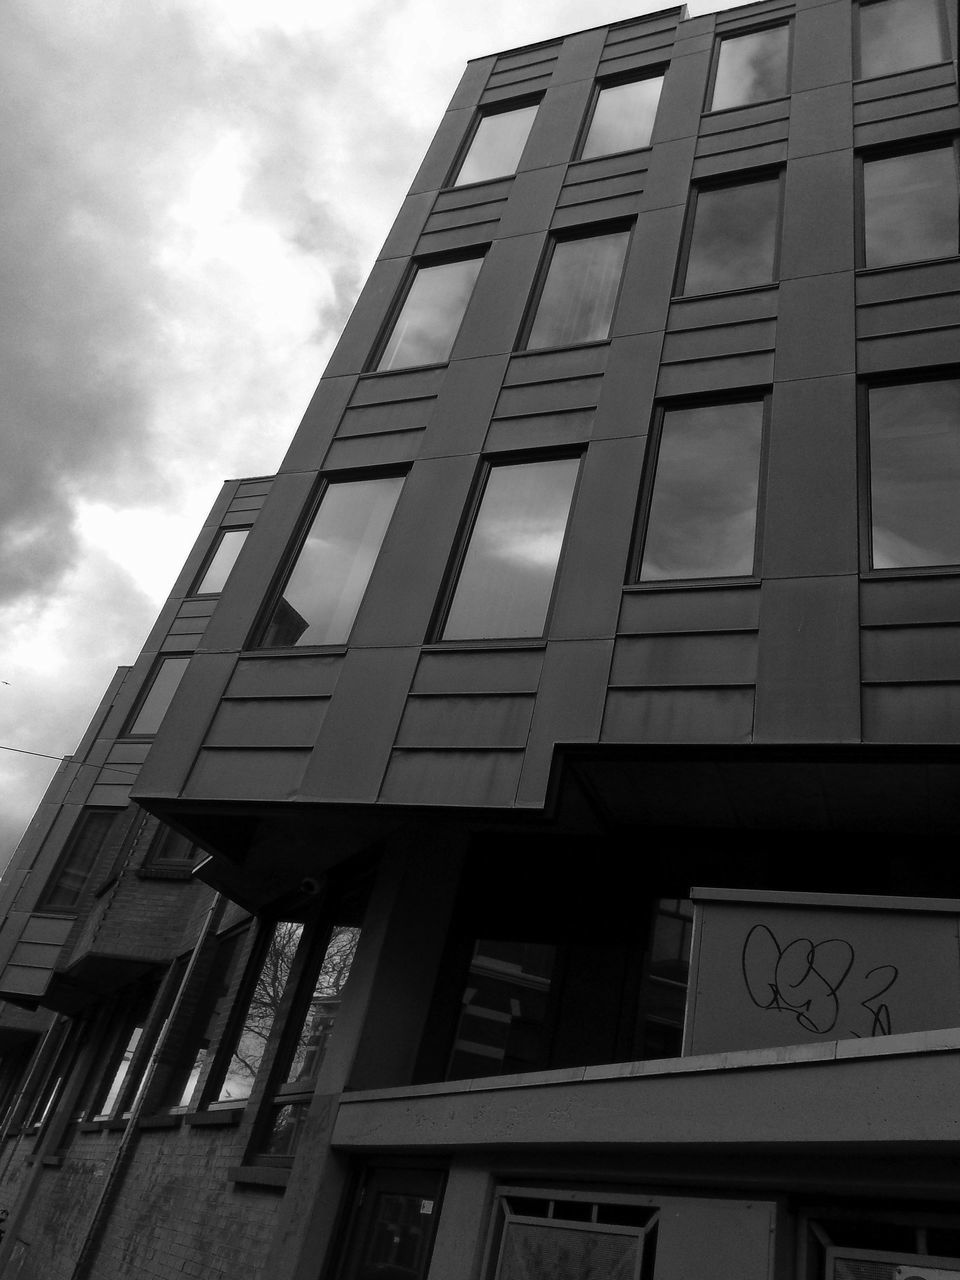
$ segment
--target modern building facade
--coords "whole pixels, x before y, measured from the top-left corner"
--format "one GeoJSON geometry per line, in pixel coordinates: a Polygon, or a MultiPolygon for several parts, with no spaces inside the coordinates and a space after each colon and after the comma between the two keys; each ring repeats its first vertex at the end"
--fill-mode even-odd
{"type": "Polygon", "coordinates": [[[960,1275],[960,883],[954,870],[960,814],[960,277],[956,0],[766,0],[711,16],[666,11],[470,62],[277,476],[227,483],[140,658],[116,678],[77,752],[57,777],[0,888],[0,1048],[6,1111],[0,1138],[1,1274],[47,1280],[267,1276],[283,1280],[947,1280],[960,1275]]]}

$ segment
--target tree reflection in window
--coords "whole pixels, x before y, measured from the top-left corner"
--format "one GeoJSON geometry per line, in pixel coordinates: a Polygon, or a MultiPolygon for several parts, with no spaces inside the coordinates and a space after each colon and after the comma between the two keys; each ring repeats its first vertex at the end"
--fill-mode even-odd
{"type": "Polygon", "coordinates": [[[527,348],[563,346],[603,340],[608,337],[618,292],[629,233],[625,230],[558,241],[554,245],[545,280],[527,342],[527,348]]]}

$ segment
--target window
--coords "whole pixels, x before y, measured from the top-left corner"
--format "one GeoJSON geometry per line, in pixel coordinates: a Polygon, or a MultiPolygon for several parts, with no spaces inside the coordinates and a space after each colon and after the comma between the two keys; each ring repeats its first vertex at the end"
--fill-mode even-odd
{"type": "Polygon", "coordinates": [[[743,576],[754,573],[761,445],[766,400],[758,399],[663,409],[657,431],[653,432],[648,464],[653,475],[639,574],[641,582],[743,576]]]}
{"type": "Polygon", "coordinates": [[[125,733],[131,736],[146,736],[156,734],[188,665],[189,656],[163,658],[155,669],[150,685],[125,733]]]}
{"type": "Polygon", "coordinates": [[[587,159],[614,153],[629,151],[649,146],[663,82],[663,74],[624,82],[599,85],[593,111],[580,159],[587,159]]]}
{"type": "Polygon", "coordinates": [[[375,367],[378,372],[444,362],[448,360],[482,263],[482,257],[476,256],[465,259],[417,267],[409,287],[375,367]]]}
{"type": "Polygon", "coordinates": [[[460,186],[510,175],[515,172],[538,109],[538,102],[503,111],[481,115],[453,185],[460,186]]]}
{"type": "Polygon", "coordinates": [[[864,223],[863,266],[879,267],[956,255],[958,251],[958,173],[955,147],[951,145],[864,159],[862,166],[864,223]]]}
{"type": "Polygon", "coordinates": [[[74,912],[100,854],[124,810],[88,810],[78,822],[36,908],[39,912],[74,912]]]}
{"type": "Polygon", "coordinates": [[[789,88],[789,26],[781,25],[726,37],[719,40],[709,110],[719,111],[785,96],[789,88]]]}
{"type": "Polygon", "coordinates": [[[618,292],[629,233],[626,229],[555,241],[526,345],[528,349],[571,345],[604,340],[608,337],[618,292]]]}
{"type": "Polygon", "coordinates": [[[954,377],[872,386],[867,389],[871,566],[875,569],[902,569],[960,564],[960,378],[954,377]]]}
{"type": "Polygon", "coordinates": [[[568,457],[546,461],[495,465],[490,468],[442,634],[444,640],[541,636],[544,630],[580,460],[568,457]]]}
{"type": "Polygon", "coordinates": [[[161,825],[151,843],[144,865],[144,869],[174,869],[188,871],[195,865],[200,850],[199,846],[171,828],[161,825]]]}
{"type": "Polygon", "coordinates": [[[222,532],[212,554],[207,561],[199,581],[194,589],[193,594],[215,594],[221,592],[234,565],[250,529],[235,529],[222,532]]]}
{"type": "Polygon", "coordinates": [[[771,284],[777,277],[777,253],[781,198],[781,183],[779,174],[731,184],[701,187],[695,190],[688,216],[690,228],[680,274],[683,294],[688,295],[720,292],[771,284]]]}
{"type": "Polygon", "coordinates": [[[869,4],[864,1],[859,6],[859,50],[860,76],[867,77],[887,75],[948,60],[949,56],[941,0],[876,0],[869,4]]]}
{"type": "Polygon", "coordinates": [[[320,503],[278,602],[272,608],[259,647],[346,644],[402,487],[403,477],[394,475],[365,480],[332,481],[324,488],[320,503]]]}

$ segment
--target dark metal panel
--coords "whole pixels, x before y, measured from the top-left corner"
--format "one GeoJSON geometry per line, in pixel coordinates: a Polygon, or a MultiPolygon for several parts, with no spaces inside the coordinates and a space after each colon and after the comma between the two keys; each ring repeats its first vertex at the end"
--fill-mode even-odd
{"type": "Polygon", "coordinates": [[[677,298],[671,301],[667,327],[672,332],[718,325],[743,324],[763,319],[777,319],[779,296],[777,285],[767,288],[753,289],[738,293],[708,297],[677,298]]]}
{"type": "Polygon", "coordinates": [[[649,161],[649,154],[647,150],[637,151],[596,157],[571,163],[567,166],[565,188],[619,178],[636,174],[646,173],[649,161]]]}
{"type": "Polygon", "coordinates": [[[389,433],[334,440],[324,461],[325,472],[380,466],[392,466],[411,462],[418,456],[423,438],[423,431],[389,433]]]}
{"type": "Polygon", "coordinates": [[[380,798],[383,803],[436,806],[507,807],[514,803],[523,753],[519,751],[454,751],[398,750],[391,755],[380,798]]]}
{"type": "Polygon", "coordinates": [[[865,741],[907,743],[960,743],[960,684],[902,685],[868,685],[863,687],[863,735],[865,741]]]}
{"type": "Polygon", "coordinates": [[[739,174],[748,166],[752,168],[783,165],[787,157],[787,141],[784,130],[784,136],[781,140],[742,151],[738,150],[728,151],[697,157],[694,163],[692,174],[695,181],[728,174],[739,174]]]}
{"type": "Polygon", "coordinates": [[[892,75],[853,82],[853,102],[858,105],[882,99],[895,99],[901,95],[909,95],[940,86],[955,86],[955,73],[950,62],[939,65],[900,72],[892,75]]]}
{"type": "Polygon", "coordinates": [[[488,251],[452,353],[454,359],[506,353],[514,347],[540,258],[545,236],[544,232],[495,241],[488,251]]]}
{"type": "Polygon", "coordinates": [[[685,205],[688,197],[690,177],[696,143],[695,136],[686,136],[678,139],[658,143],[649,153],[649,168],[641,203],[643,210],[662,209],[677,205],[685,205]]]}
{"type": "Polygon", "coordinates": [[[937,365],[955,362],[960,348],[960,320],[951,327],[912,334],[891,335],[862,340],[858,344],[858,359],[861,372],[865,374],[882,373],[892,369],[937,365]]]}
{"type": "Polygon", "coordinates": [[[674,688],[635,690],[611,689],[607,698],[601,738],[606,742],[659,742],[668,743],[691,742],[749,742],[752,736],[754,711],[754,688],[727,687],[719,689],[678,689],[674,688]]]}
{"type": "Polygon", "coordinates": [[[960,295],[950,292],[877,304],[869,307],[859,306],[857,313],[857,330],[859,338],[881,337],[940,328],[946,329],[960,325],[960,295]]]}
{"type": "Polygon", "coordinates": [[[581,177],[571,180],[569,174],[557,206],[562,208],[612,200],[621,197],[632,197],[642,191],[646,169],[646,165],[636,167],[631,171],[609,176],[588,179],[581,177]]]}
{"type": "Polygon", "coordinates": [[[714,325],[701,329],[675,330],[667,333],[664,339],[662,360],[667,363],[757,352],[772,351],[775,344],[776,322],[773,318],[751,322],[714,325]]]}
{"type": "Polygon", "coordinates": [[[937,294],[960,292],[960,260],[950,260],[865,272],[858,275],[856,289],[856,300],[859,305],[864,305],[904,298],[933,296],[937,294]]]}
{"type": "Polygon", "coordinates": [[[493,238],[497,230],[499,218],[499,207],[491,207],[495,210],[488,221],[474,223],[470,225],[432,232],[425,232],[418,242],[416,251],[418,256],[448,253],[452,254],[474,250],[493,238]]]}
{"type": "Polygon", "coordinates": [[[793,31],[793,55],[791,89],[793,93],[826,86],[850,80],[852,61],[852,24],[850,6],[843,0],[836,2],[800,8],[795,17],[793,31]]]}
{"type": "Polygon", "coordinates": [[[310,748],[317,740],[328,703],[326,698],[281,698],[229,699],[222,701],[205,740],[205,747],[259,747],[310,748]]]}
{"type": "Polygon", "coordinates": [[[565,172],[565,165],[556,165],[518,173],[508,202],[503,212],[496,235],[504,237],[520,235],[538,231],[548,224],[556,203],[565,172]]]}
{"type": "Polygon", "coordinates": [[[775,373],[777,380],[825,376],[855,372],[854,312],[853,299],[854,275],[853,271],[838,271],[834,274],[786,280],[780,284],[780,311],[775,373]]]}
{"type": "Polygon", "coordinates": [[[960,683],[960,626],[938,625],[931,627],[909,625],[904,627],[866,628],[861,631],[862,678],[864,682],[895,683],[934,681],[960,683]]]}
{"type": "Polygon", "coordinates": [[[792,98],[788,155],[790,159],[851,147],[853,136],[849,86],[844,83],[795,94],[792,98]]]}
{"type": "Polygon", "coordinates": [[[481,63],[468,64],[465,79],[471,78],[473,83],[463,97],[472,101],[460,103],[455,100],[442,119],[410,188],[410,195],[422,192],[434,192],[441,188],[451,170],[465,135],[475,115],[474,104],[480,94],[475,83],[481,79],[485,82],[487,72],[483,69],[484,64],[492,65],[492,59],[486,59],[481,63]]]}
{"type": "Polygon", "coordinates": [[[369,406],[400,401],[431,398],[437,395],[443,384],[445,372],[443,368],[430,367],[371,374],[358,378],[348,401],[350,409],[360,406],[369,406]]]}
{"type": "Polygon", "coordinates": [[[508,357],[504,353],[489,357],[453,361],[449,367],[437,401],[435,412],[424,435],[420,454],[423,458],[458,453],[479,452],[503,379],[508,357]]]}
{"type": "Polygon", "coordinates": [[[594,78],[603,47],[606,31],[602,26],[571,35],[563,41],[554,70],[552,83],[556,84],[594,78]]]}
{"type": "Polygon", "coordinates": [[[773,351],[685,362],[680,364],[662,366],[658,380],[657,395],[665,397],[731,390],[744,387],[756,387],[768,384],[773,378],[774,359],[773,351]]]}
{"type": "Polygon", "coordinates": [[[602,382],[599,377],[587,377],[530,383],[504,387],[498,398],[495,413],[495,417],[513,417],[530,413],[544,413],[596,407],[602,382]]]}
{"type": "Polygon", "coordinates": [[[593,435],[598,439],[618,437],[625,434],[645,436],[648,432],[652,411],[662,338],[658,331],[629,337],[618,337],[611,342],[608,371],[603,383],[593,435]]]}
{"type": "Polygon", "coordinates": [[[320,654],[303,652],[294,656],[284,657],[270,655],[242,657],[237,663],[226,689],[226,696],[236,698],[270,698],[328,696],[334,691],[343,661],[341,654],[320,654]]]}
{"type": "Polygon", "coordinates": [[[756,150],[779,145],[786,141],[788,131],[789,103],[781,103],[782,109],[778,117],[751,124],[746,120],[736,125],[730,124],[723,130],[715,129],[702,132],[697,145],[697,159],[731,153],[739,157],[738,168],[746,168],[754,163],[753,155],[756,150]]]}
{"type": "Polygon", "coordinates": [[[590,639],[614,634],[628,558],[646,440],[642,434],[604,440],[595,439],[584,457],[578,491],[571,515],[561,562],[549,633],[551,639],[590,639]]]}
{"type": "Polygon", "coordinates": [[[606,344],[592,343],[584,346],[557,350],[521,352],[514,353],[510,360],[504,380],[504,386],[513,386],[571,378],[582,378],[602,374],[607,362],[608,348],[606,344]]]}
{"type": "Polygon", "coordinates": [[[853,235],[854,221],[853,191],[854,187],[853,155],[848,151],[837,151],[822,155],[800,157],[792,161],[787,170],[780,264],[781,281],[796,276],[812,276],[822,273],[843,271],[852,264],[854,251],[853,235]]]}
{"type": "Polygon", "coordinates": [[[569,83],[558,84],[549,88],[545,94],[534,122],[520,165],[521,170],[544,166],[567,165],[573,153],[580,127],[592,88],[592,81],[585,79],[569,83]]]}
{"type": "Polygon", "coordinates": [[[372,269],[327,366],[326,376],[331,377],[362,372],[369,362],[373,348],[401,282],[406,268],[406,260],[397,258],[380,260],[372,269]]]}
{"type": "Polygon", "coordinates": [[[747,133],[751,130],[761,129],[775,123],[789,121],[791,113],[791,99],[775,99],[767,102],[760,102],[704,115],[701,120],[699,132],[701,142],[716,135],[736,134],[741,131],[747,133]]]}
{"type": "Polygon", "coordinates": [[[923,140],[927,135],[948,131],[956,131],[960,126],[960,110],[954,106],[899,117],[875,123],[855,126],[854,139],[856,147],[864,147],[909,140],[923,140]]]}
{"type": "Polygon", "coordinates": [[[454,649],[425,651],[421,654],[412,688],[414,694],[536,693],[540,679],[544,656],[543,646],[512,649],[495,648],[459,651],[454,649]]]}
{"type": "Polygon", "coordinates": [[[533,696],[411,696],[407,702],[396,740],[397,747],[468,748],[504,748],[525,746],[534,704],[533,696]]]}
{"type": "Polygon", "coordinates": [[[858,102],[854,109],[854,119],[857,126],[864,126],[905,117],[921,116],[954,107],[956,103],[956,87],[948,79],[942,83],[927,87],[908,89],[901,85],[889,97],[878,97],[866,102],[858,102]]]}
{"type": "Polygon", "coordinates": [[[766,578],[858,572],[856,387],[852,374],[834,378],[809,378],[775,384],[769,429],[765,496],[762,529],[762,572],[766,578]]]}
{"type": "Polygon", "coordinates": [[[588,409],[558,413],[496,420],[491,423],[484,445],[485,453],[547,448],[584,443],[591,437],[595,410],[588,409]]]}
{"type": "Polygon", "coordinates": [[[635,233],[632,237],[625,264],[622,288],[612,327],[611,337],[661,330],[665,324],[673,284],[684,213],[683,204],[677,203],[672,207],[641,212],[638,216],[635,233]]]}
{"type": "Polygon", "coordinates": [[[337,436],[345,437],[421,429],[427,426],[436,401],[430,396],[408,400],[401,400],[375,405],[367,405],[348,408],[344,413],[337,436]]]}
{"type": "Polygon", "coordinates": [[[477,103],[497,60],[495,54],[468,61],[450,104],[451,108],[473,107],[477,103]]]}
{"type": "Polygon", "coordinates": [[[650,590],[644,589],[624,592],[618,631],[621,635],[703,631],[710,632],[748,630],[758,628],[761,592],[758,585],[732,587],[650,590]]]}
{"type": "MultiPolygon", "coordinates": [[[[659,104],[653,137],[654,144],[661,144],[677,139],[694,139],[698,130],[710,67],[712,41],[708,38],[698,52],[688,43],[675,46],[669,69],[665,77],[659,104]]],[[[680,33],[687,29],[685,24],[680,33]]],[[[688,153],[692,155],[692,145],[688,153]]]]}
{"type": "Polygon", "coordinates": [[[432,193],[417,193],[406,197],[378,255],[380,259],[393,258],[411,254],[423,229],[433,203],[432,193]]]}
{"type": "Polygon", "coordinates": [[[237,750],[205,749],[199,755],[183,793],[186,798],[207,800],[262,801],[289,801],[296,796],[305,766],[310,757],[307,750],[237,750]]]}
{"type": "Polygon", "coordinates": [[[602,220],[631,218],[636,214],[640,193],[632,195],[605,198],[591,203],[572,204],[557,209],[551,223],[552,230],[580,227],[584,227],[602,220]]]}
{"type": "Polygon", "coordinates": [[[433,208],[433,216],[456,210],[471,208],[484,204],[495,204],[505,202],[509,196],[514,180],[514,174],[470,184],[463,187],[453,187],[442,190],[436,197],[433,208]]]}
{"type": "Polygon", "coordinates": [[[861,625],[866,626],[933,623],[960,623],[960,576],[939,574],[918,576],[910,578],[888,578],[868,580],[861,583],[861,625]]]}
{"type": "Polygon", "coordinates": [[[610,677],[610,686],[693,686],[746,685],[755,683],[757,666],[757,637],[755,632],[723,632],[711,634],[705,631],[693,634],[620,637],[616,642],[610,677]]]}
{"type": "Polygon", "coordinates": [[[446,210],[435,210],[421,228],[426,237],[445,230],[464,229],[472,233],[477,227],[486,227],[500,219],[507,198],[502,198],[484,200],[478,199],[469,204],[462,204],[446,210]]]}
{"type": "Polygon", "coordinates": [[[757,695],[756,741],[770,742],[847,742],[859,740],[859,692],[858,579],[854,575],[818,578],[766,579],[762,596],[757,695]]]}

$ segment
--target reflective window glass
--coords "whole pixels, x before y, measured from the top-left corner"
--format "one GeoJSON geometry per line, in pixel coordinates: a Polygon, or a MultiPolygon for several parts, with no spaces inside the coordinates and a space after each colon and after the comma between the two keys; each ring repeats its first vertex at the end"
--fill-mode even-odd
{"type": "Polygon", "coordinates": [[[376,367],[380,371],[445,362],[448,358],[461,323],[483,259],[474,257],[457,261],[420,267],[415,275],[376,367]]]}
{"type": "Polygon", "coordinates": [[[728,109],[783,96],[788,92],[789,26],[783,25],[724,38],[720,42],[710,110],[728,109]]]}
{"type": "Polygon", "coordinates": [[[543,633],[580,460],[569,458],[536,463],[502,465],[491,468],[464,560],[444,630],[443,639],[472,639],[537,636],[543,633]]]}
{"type": "Polygon", "coordinates": [[[404,480],[400,475],[367,480],[342,481],[329,484],[283,592],[268,621],[260,647],[280,647],[345,643],[351,630],[404,480]]]}
{"type": "Polygon", "coordinates": [[[148,692],[127,732],[132,735],[151,735],[157,732],[188,665],[189,657],[168,657],[161,661],[148,692]]]}
{"type": "Polygon", "coordinates": [[[956,255],[958,251],[958,189],[957,166],[954,148],[949,146],[866,160],[863,165],[864,227],[864,262],[868,268],[956,255]]]}
{"type": "Polygon", "coordinates": [[[651,581],[752,575],[754,568],[761,441],[764,406],[763,400],[668,409],[663,414],[652,494],[639,580],[651,581]]]}
{"type": "Polygon", "coordinates": [[[947,60],[949,56],[945,41],[940,9],[941,0],[878,0],[869,4],[864,3],[859,6],[860,42],[860,74],[865,77],[886,75],[947,60]]]}
{"type": "Polygon", "coordinates": [[[299,1085],[315,1079],[324,1058],[340,1007],[343,990],[349,977],[360,935],[359,927],[348,925],[335,925],[332,929],[314,984],[313,990],[294,1042],[290,1062],[284,1076],[284,1083],[292,1085],[299,1085]]]}
{"type": "Polygon", "coordinates": [[[517,109],[482,116],[454,183],[459,186],[513,174],[516,169],[539,105],[532,104],[517,109]]]}
{"type": "Polygon", "coordinates": [[[218,593],[222,590],[227,578],[235,563],[249,530],[245,529],[225,531],[221,536],[213,555],[209,561],[198,585],[195,590],[195,594],[209,594],[218,593]]]}
{"type": "Polygon", "coordinates": [[[581,157],[585,159],[649,146],[663,81],[663,75],[600,87],[581,157]]]}
{"type": "Polygon", "coordinates": [[[629,232],[624,230],[600,235],[559,241],[555,244],[527,344],[528,348],[563,346],[607,339],[618,292],[629,232]]]}
{"type": "Polygon", "coordinates": [[[37,905],[37,910],[62,911],[68,912],[74,910],[92,871],[97,858],[121,812],[120,810],[93,810],[86,813],[75,830],[58,865],[37,905]]]}
{"type": "Polygon", "coordinates": [[[960,564],[960,379],[952,378],[869,388],[870,494],[873,568],[883,569],[960,564]]]}
{"type": "Polygon", "coordinates": [[[735,185],[702,188],[696,194],[683,289],[684,294],[721,292],[771,283],[775,278],[776,255],[780,202],[780,182],[778,176],[735,185]]]}

